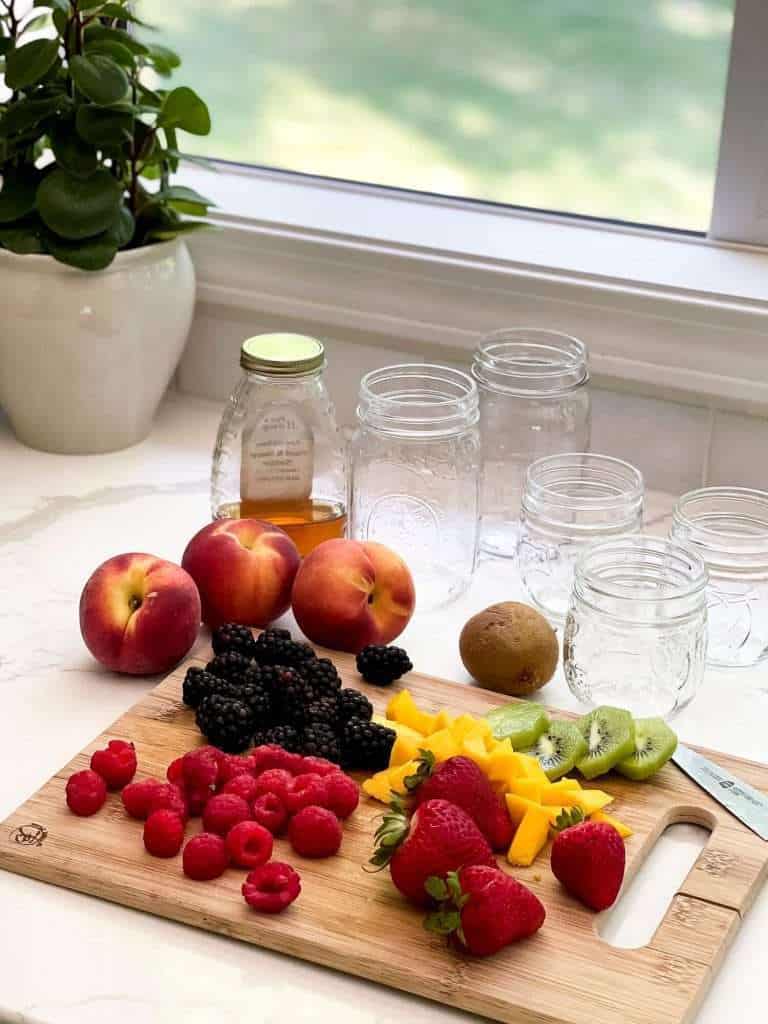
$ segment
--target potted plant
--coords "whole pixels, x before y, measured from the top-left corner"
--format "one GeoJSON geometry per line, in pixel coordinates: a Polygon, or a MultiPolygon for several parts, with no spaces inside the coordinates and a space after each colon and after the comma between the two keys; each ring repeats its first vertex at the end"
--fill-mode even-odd
{"type": "Polygon", "coordinates": [[[192,88],[156,88],[181,62],[168,48],[138,39],[133,29],[141,23],[127,0],[34,0],[34,8],[17,0],[0,0],[0,107],[0,290],[3,306],[0,328],[0,400],[19,439],[34,447],[57,452],[100,452],[124,447],[145,437],[183,349],[194,307],[194,270],[182,235],[206,225],[189,217],[205,216],[210,202],[202,196],[169,180],[180,162],[178,132],[206,135],[210,130],[209,110],[192,88]]]}

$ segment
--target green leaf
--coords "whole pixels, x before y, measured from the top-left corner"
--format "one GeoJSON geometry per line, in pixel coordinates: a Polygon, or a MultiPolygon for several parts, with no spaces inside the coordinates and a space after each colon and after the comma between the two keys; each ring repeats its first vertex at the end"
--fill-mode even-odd
{"type": "Polygon", "coordinates": [[[138,85],[138,96],[146,106],[155,109],[159,109],[162,105],[162,98],[157,92],[150,89],[146,86],[139,82],[138,85]]]}
{"type": "Polygon", "coordinates": [[[92,56],[75,56],[70,59],[69,72],[75,84],[84,95],[100,106],[107,106],[118,102],[127,96],[129,88],[129,80],[122,68],[112,58],[97,54],[92,56]]]}
{"type": "Polygon", "coordinates": [[[100,55],[109,57],[122,67],[133,69],[135,61],[134,56],[129,49],[117,42],[109,40],[97,40],[87,48],[88,56],[100,55]]]}
{"type": "Polygon", "coordinates": [[[38,99],[22,98],[8,108],[0,120],[0,137],[12,136],[28,130],[50,115],[65,110],[71,102],[64,93],[54,96],[42,97],[38,99]]]}
{"type": "Polygon", "coordinates": [[[157,73],[164,76],[169,76],[173,70],[180,66],[181,60],[178,54],[166,47],[156,44],[150,44],[147,48],[148,52],[147,57],[157,73]]]}
{"type": "Polygon", "coordinates": [[[460,928],[460,914],[456,911],[447,910],[449,911],[438,911],[428,914],[424,920],[424,928],[433,933],[445,936],[449,935],[456,931],[460,928]]]}
{"type": "Polygon", "coordinates": [[[59,43],[58,39],[37,39],[9,51],[6,60],[6,85],[13,90],[25,89],[39,81],[50,69],[56,61],[58,54],[59,43]]]}
{"type": "Polygon", "coordinates": [[[74,120],[68,119],[63,121],[59,121],[50,133],[50,143],[55,158],[59,165],[76,177],[88,177],[98,168],[98,158],[96,149],[82,140],[75,131],[74,120]]]}
{"type": "Polygon", "coordinates": [[[130,33],[122,29],[95,23],[87,27],[84,33],[85,49],[88,53],[95,42],[113,42],[119,44],[137,56],[143,56],[149,53],[148,47],[137,39],[130,33]]]}
{"type": "Polygon", "coordinates": [[[46,13],[34,17],[23,26],[22,32],[33,31],[50,26],[50,14],[46,13]]]}
{"type": "Polygon", "coordinates": [[[4,55],[12,48],[13,42],[9,37],[0,36],[0,56],[4,55]]]}
{"type": "Polygon", "coordinates": [[[134,235],[135,229],[135,220],[132,214],[126,205],[122,204],[119,209],[114,223],[105,233],[105,237],[114,242],[118,249],[122,249],[130,243],[134,235]]]}
{"type": "Polygon", "coordinates": [[[79,11],[93,11],[103,6],[105,0],[77,0],[77,7],[79,11]]]}
{"type": "Polygon", "coordinates": [[[439,902],[446,900],[448,897],[448,888],[444,880],[437,876],[430,876],[425,883],[425,889],[429,896],[439,902]]]}
{"type": "Polygon", "coordinates": [[[144,28],[152,30],[152,26],[143,21],[130,11],[128,7],[118,2],[106,2],[102,8],[99,16],[103,18],[117,19],[144,27],[144,28]]]}
{"type": "Polygon", "coordinates": [[[69,5],[66,1],[63,6],[55,5],[53,12],[53,23],[60,37],[63,41],[69,30],[70,42],[74,33],[74,26],[69,17],[70,12],[69,5]]]}
{"type": "Polygon", "coordinates": [[[36,8],[45,7],[60,11],[69,15],[70,11],[70,7],[69,0],[34,0],[33,5],[36,8]]]}
{"type": "Polygon", "coordinates": [[[68,241],[48,231],[44,237],[47,248],[57,261],[85,271],[96,271],[104,269],[111,264],[117,252],[117,247],[114,242],[103,234],[77,242],[68,241]]]}
{"type": "Polygon", "coordinates": [[[190,133],[198,135],[206,135],[210,132],[211,124],[208,108],[202,99],[191,89],[187,87],[179,87],[169,92],[164,101],[161,111],[159,123],[163,126],[177,127],[190,133]]]}
{"type": "Polygon", "coordinates": [[[76,116],[76,131],[85,141],[99,147],[118,146],[132,138],[134,122],[134,118],[130,107],[122,108],[107,108],[91,105],[83,105],[78,108],[76,116]]]}
{"type": "Polygon", "coordinates": [[[19,222],[8,225],[0,225],[0,245],[8,250],[21,255],[38,254],[45,252],[40,236],[42,226],[36,217],[28,217],[19,222]]]}
{"type": "Polygon", "coordinates": [[[175,185],[162,190],[155,195],[154,200],[162,202],[167,202],[176,212],[189,214],[195,216],[205,216],[210,206],[214,205],[213,202],[191,188],[180,185],[175,185]]]}
{"type": "Polygon", "coordinates": [[[34,178],[17,178],[5,177],[0,195],[0,224],[13,222],[30,213],[35,209],[37,182],[34,178]]]}
{"type": "Polygon", "coordinates": [[[450,871],[446,877],[446,884],[448,892],[452,901],[457,904],[462,900],[463,894],[458,874],[456,871],[450,871]]]}
{"type": "Polygon", "coordinates": [[[101,233],[111,226],[115,220],[123,195],[123,188],[105,169],[100,169],[86,179],[76,178],[62,168],[58,168],[45,177],[37,191],[37,207],[46,226],[64,239],[79,240],[101,233]]]}
{"type": "Polygon", "coordinates": [[[218,167],[212,160],[198,156],[184,153],[175,148],[168,148],[166,152],[168,155],[176,158],[180,161],[193,164],[214,172],[218,173],[218,167]]]}
{"type": "Polygon", "coordinates": [[[164,131],[166,140],[167,150],[169,154],[169,166],[172,173],[175,173],[178,169],[179,158],[171,154],[172,149],[174,152],[178,147],[178,143],[176,129],[171,126],[165,126],[164,131]]]}

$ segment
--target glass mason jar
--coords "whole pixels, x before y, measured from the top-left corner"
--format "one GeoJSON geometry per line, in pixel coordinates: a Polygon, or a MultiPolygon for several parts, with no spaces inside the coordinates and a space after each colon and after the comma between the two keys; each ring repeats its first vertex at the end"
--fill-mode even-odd
{"type": "Polygon", "coordinates": [[[350,528],[353,539],[379,541],[395,550],[408,563],[415,580],[417,605],[421,610],[437,607],[458,597],[467,587],[474,572],[477,553],[480,446],[478,422],[478,394],[474,381],[465,373],[442,366],[426,364],[404,364],[383,368],[367,374],[361,381],[358,410],[358,426],[350,444],[350,528]]]}
{"type": "Polygon", "coordinates": [[[674,511],[670,537],[693,548],[701,556],[709,571],[708,604],[708,660],[713,666],[746,667],[759,663],[768,656],[768,492],[744,488],[714,487],[691,491],[680,498],[674,511]]]}
{"type": "Polygon", "coordinates": [[[707,570],[702,560],[693,550],[666,540],[642,536],[617,539],[592,546],[576,563],[572,596],[566,621],[563,650],[565,676],[572,694],[590,706],[606,704],[625,708],[639,717],[670,716],[685,706],[695,694],[702,679],[706,653],[706,600],[707,570]]]}
{"type": "Polygon", "coordinates": [[[483,551],[496,556],[513,557],[517,551],[520,505],[526,468],[535,459],[552,454],[589,450],[591,425],[587,349],[581,341],[558,332],[533,328],[500,330],[485,337],[474,353],[472,374],[479,387],[482,437],[481,520],[480,545],[483,551]]]}
{"type": "Polygon", "coordinates": [[[640,533],[642,525],[644,487],[641,472],[627,462],[601,454],[574,453],[549,456],[536,460],[527,469],[522,500],[518,560],[520,574],[532,601],[545,615],[561,625],[569,608],[575,561],[590,544],[626,534],[640,533]]]}
{"type": "Polygon", "coordinates": [[[323,343],[302,335],[266,334],[248,339],[242,343],[240,363],[243,373],[224,410],[214,450],[211,484],[211,509],[213,518],[257,518],[280,525],[293,539],[303,556],[324,540],[344,536],[346,524],[345,456],[332,405],[322,376],[325,363],[323,343]]]}

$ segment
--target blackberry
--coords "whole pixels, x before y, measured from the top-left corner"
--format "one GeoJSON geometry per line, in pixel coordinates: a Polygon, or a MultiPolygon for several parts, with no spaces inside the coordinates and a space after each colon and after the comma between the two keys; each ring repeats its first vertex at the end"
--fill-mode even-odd
{"type": "Polygon", "coordinates": [[[344,726],[341,736],[342,765],[348,769],[375,772],[385,769],[388,765],[391,750],[396,738],[396,731],[372,722],[352,717],[344,726]]]}
{"type": "Polygon", "coordinates": [[[312,701],[305,706],[305,711],[304,715],[305,719],[308,723],[325,723],[333,729],[337,724],[339,719],[339,714],[337,702],[333,697],[321,697],[312,701]]]}
{"type": "Polygon", "coordinates": [[[254,655],[255,641],[251,630],[246,626],[235,623],[228,623],[215,628],[212,633],[212,645],[214,654],[218,655],[231,651],[235,651],[250,659],[254,655]]]}
{"type": "Polygon", "coordinates": [[[192,666],[186,672],[182,686],[183,701],[187,706],[196,709],[204,698],[212,693],[217,692],[223,681],[206,670],[196,666],[192,666]]]}
{"type": "Polygon", "coordinates": [[[271,727],[274,721],[273,714],[273,703],[270,693],[264,688],[254,683],[228,683],[234,690],[233,696],[248,706],[253,714],[256,729],[261,730],[271,727]]]}
{"type": "Polygon", "coordinates": [[[201,732],[211,744],[228,753],[240,753],[249,746],[255,730],[255,726],[253,713],[247,705],[238,699],[218,693],[214,693],[204,698],[197,710],[196,721],[201,732]]]}
{"type": "Polygon", "coordinates": [[[308,644],[297,642],[291,639],[287,630],[268,630],[261,633],[256,640],[254,658],[261,665],[280,665],[290,667],[297,667],[315,659],[314,651],[308,644]]]}
{"type": "Polygon", "coordinates": [[[339,743],[332,727],[322,722],[314,721],[307,725],[303,734],[301,752],[307,756],[323,757],[338,764],[341,760],[339,743]]]}
{"type": "Polygon", "coordinates": [[[264,744],[276,744],[293,753],[301,753],[302,744],[300,735],[297,729],[290,725],[278,725],[262,732],[259,737],[259,745],[264,744]]]}
{"type": "Polygon", "coordinates": [[[275,714],[278,719],[292,725],[301,726],[306,719],[305,708],[311,702],[313,695],[309,686],[303,677],[294,669],[283,666],[274,666],[275,676],[274,687],[272,691],[275,714]]]}
{"type": "Polygon", "coordinates": [[[329,658],[321,658],[302,663],[299,670],[312,689],[315,698],[331,696],[335,697],[342,685],[342,681],[335,666],[329,658]]]}
{"type": "Polygon", "coordinates": [[[250,659],[237,651],[227,651],[214,657],[206,666],[207,671],[224,679],[236,680],[244,674],[251,664],[250,659]]]}
{"type": "Polygon", "coordinates": [[[337,703],[339,718],[342,723],[354,718],[364,721],[370,721],[373,714],[373,706],[366,696],[359,691],[352,689],[343,689],[338,693],[337,703]]]}
{"type": "Polygon", "coordinates": [[[386,646],[370,644],[357,653],[356,662],[357,670],[366,681],[378,685],[386,686],[413,669],[413,665],[404,649],[394,646],[386,646]]]}

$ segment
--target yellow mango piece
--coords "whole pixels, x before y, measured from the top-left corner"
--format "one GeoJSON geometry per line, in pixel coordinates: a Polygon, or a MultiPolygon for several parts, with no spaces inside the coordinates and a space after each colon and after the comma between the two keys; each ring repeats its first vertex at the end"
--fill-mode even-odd
{"type": "Polygon", "coordinates": [[[504,797],[508,812],[514,825],[519,825],[529,807],[535,807],[539,806],[527,798],[511,793],[506,793],[504,797]]]}
{"type": "Polygon", "coordinates": [[[543,788],[540,782],[532,779],[522,778],[512,780],[509,784],[509,790],[514,794],[525,797],[539,805],[542,803],[542,794],[543,788]]]}
{"type": "Polygon", "coordinates": [[[575,805],[579,807],[583,812],[585,816],[589,816],[613,802],[613,797],[603,791],[596,789],[586,789],[576,794],[577,799],[575,805]]]}
{"type": "Polygon", "coordinates": [[[555,782],[551,783],[551,789],[556,790],[580,790],[583,788],[577,779],[573,778],[564,777],[555,782]]]}
{"type": "Polygon", "coordinates": [[[622,838],[628,838],[634,834],[632,829],[618,819],[601,811],[595,811],[590,817],[590,821],[599,821],[611,825],[618,831],[622,838]]]}
{"type": "Polygon", "coordinates": [[[419,708],[409,691],[405,689],[396,694],[390,701],[386,710],[387,718],[401,723],[425,735],[431,732],[433,728],[435,716],[427,714],[419,708]]]}
{"type": "Polygon", "coordinates": [[[488,733],[483,733],[481,734],[483,738],[486,749],[489,753],[493,751],[500,741],[493,736],[492,731],[488,733]]]}
{"type": "Polygon", "coordinates": [[[546,785],[550,785],[550,781],[539,763],[538,759],[529,755],[521,755],[520,763],[521,767],[521,772],[524,777],[540,782],[542,786],[546,785]]]}
{"type": "Polygon", "coordinates": [[[457,741],[461,744],[467,735],[477,730],[476,728],[477,724],[475,719],[471,715],[464,713],[457,717],[452,723],[450,727],[453,734],[457,741]]]}
{"type": "Polygon", "coordinates": [[[485,773],[488,765],[490,756],[486,750],[482,736],[466,736],[461,747],[461,753],[473,760],[485,773]]]}
{"type": "Polygon", "coordinates": [[[518,769],[517,762],[518,755],[516,755],[509,740],[505,740],[497,743],[490,753],[488,761],[488,776],[493,781],[505,781],[511,777],[516,777],[518,769]]]}
{"type": "Polygon", "coordinates": [[[559,815],[566,809],[562,806],[556,805],[549,805],[544,807],[544,809],[548,814],[551,826],[555,824],[559,815]]]}
{"type": "Polygon", "coordinates": [[[391,798],[391,789],[389,779],[389,770],[384,770],[376,773],[364,781],[362,785],[363,790],[367,795],[384,803],[388,804],[391,798]]]}
{"type": "Polygon", "coordinates": [[[432,734],[421,741],[421,747],[432,752],[438,762],[443,761],[462,752],[461,748],[449,728],[445,728],[432,734]]]}
{"type": "Polygon", "coordinates": [[[530,866],[545,845],[549,837],[550,821],[547,809],[533,805],[527,809],[522,820],[518,826],[507,854],[507,859],[510,864],[520,866],[530,866]]]}
{"type": "Polygon", "coordinates": [[[476,726],[483,736],[493,737],[492,728],[485,718],[477,718],[475,721],[476,726]]]}
{"type": "Polygon", "coordinates": [[[543,805],[572,807],[579,806],[578,801],[581,794],[577,791],[561,789],[556,789],[554,786],[542,787],[542,794],[540,802],[543,805]]]}
{"type": "Polygon", "coordinates": [[[400,722],[377,715],[372,715],[373,722],[394,730],[398,736],[402,736],[416,740],[423,739],[423,734],[415,729],[400,722]]]}
{"type": "Polygon", "coordinates": [[[417,758],[424,742],[424,738],[419,735],[415,739],[399,734],[391,750],[389,764],[390,768],[395,767],[417,758]]]}
{"type": "Polygon", "coordinates": [[[386,770],[390,790],[400,795],[405,795],[407,791],[404,783],[405,777],[415,774],[418,768],[418,762],[411,760],[395,767],[392,767],[386,770]]]}
{"type": "Polygon", "coordinates": [[[432,732],[437,732],[446,729],[452,730],[454,720],[452,716],[448,714],[445,710],[441,710],[434,718],[432,732]]]}

